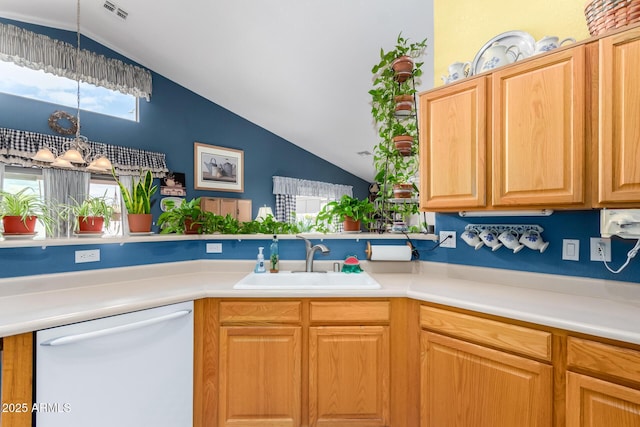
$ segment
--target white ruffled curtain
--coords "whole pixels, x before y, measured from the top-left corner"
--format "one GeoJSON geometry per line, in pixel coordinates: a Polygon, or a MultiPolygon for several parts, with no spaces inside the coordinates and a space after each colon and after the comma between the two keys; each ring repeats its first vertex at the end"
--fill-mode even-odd
{"type": "Polygon", "coordinates": [[[148,70],[91,52],[81,49],[78,68],[77,48],[71,44],[58,40],[11,25],[0,23],[0,60],[13,62],[18,65],[37,70],[43,70],[50,73],[75,80],[79,77],[83,81],[123,93],[150,100],[152,92],[152,76],[148,70]]]}
{"type": "Polygon", "coordinates": [[[292,222],[295,217],[296,205],[296,196],[321,197],[333,200],[339,199],[344,195],[353,196],[353,186],[328,183],[324,182],[277,176],[273,176],[273,193],[276,198],[276,220],[282,222],[292,222]]]}

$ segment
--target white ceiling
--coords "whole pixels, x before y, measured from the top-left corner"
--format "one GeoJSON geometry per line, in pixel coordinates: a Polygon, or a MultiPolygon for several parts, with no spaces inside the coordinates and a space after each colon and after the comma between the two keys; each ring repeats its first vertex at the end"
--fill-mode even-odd
{"type": "MultiPolygon", "coordinates": [[[[368,181],[372,181],[374,173],[372,157],[355,154],[362,151],[371,151],[377,140],[371,119],[368,90],[371,86],[371,67],[378,62],[380,48],[391,49],[399,32],[415,41],[428,37],[428,47],[420,89],[430,88],[433,81],[433,0],[186,0],[179,2],[160,0],[108,0],[129,14],[125,21],[103,8],[104,0],[81,0],[81,33],[316,155],[368,181]]],[[[76,31],[76,0],[0,0],[0,17],[76,31]]]]}

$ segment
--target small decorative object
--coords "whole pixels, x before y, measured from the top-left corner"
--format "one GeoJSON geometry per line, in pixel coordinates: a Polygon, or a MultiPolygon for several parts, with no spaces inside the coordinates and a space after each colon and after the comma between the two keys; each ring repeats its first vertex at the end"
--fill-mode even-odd
{"type": "Polygon", "coordinates": [[[162,182],[160,189],[160,194],[164,196],[173,196],[184,197],[186,196],[185,179],[185,174],[177,172],[169,172],[162,182]]]}
{"type": "Polygon", "coordinates": [[[233,149],[203,144],[196,142],[194,145],[194,188],[202,190],[211,190],[235,192],[243,192],[244,159],[244,154],[242,150],[233,149]]]}
{"type": "Polygon", "coordinates": [[[74,135],[78,129],[78,122],[76,117],[64,111],[57,110],[49,116],[48,124],[51,129],[57,133],[64,135],[74,135]],[[68,127],[64,127],[59,124],[60,120],[64,120],[68,121],[70,125],[68,127]]]}
{"type": "Polygon", "coordinates": [[[342,268],[342,272],[345,273],[359,273],[363,271],[360,265],[360,263],[358,259],[355,255],[351,255],[346,258],[343,264],[342,268]]]}
{"type": "Polygon", "coordinates": [[[270,246],[270,273],[279,273],[279,252],[277,235],[274,235],[272,242],[270,246]]]}

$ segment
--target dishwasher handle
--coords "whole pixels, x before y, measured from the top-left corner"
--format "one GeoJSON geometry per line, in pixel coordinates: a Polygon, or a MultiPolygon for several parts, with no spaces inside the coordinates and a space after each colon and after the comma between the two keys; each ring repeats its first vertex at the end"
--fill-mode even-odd
{"type": "Polygon", "coordinates": [[[82,333],[57,337],[40,343],[41,346],[58,346],[76,343],[91,339],[125,332],[149,326],[171,320],[177,319],[185,316],[193,312],[189,308],[164,315],[144,320],[108,328],[82,333]]]}

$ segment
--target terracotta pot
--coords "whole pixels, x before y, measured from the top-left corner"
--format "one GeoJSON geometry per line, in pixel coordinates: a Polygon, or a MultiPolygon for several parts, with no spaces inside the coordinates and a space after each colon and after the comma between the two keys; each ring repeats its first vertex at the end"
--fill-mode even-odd
{"type": "Polygon", "coordinates": [[[150,232],[152,223],[152,214],[128,214],[129,231],[135,233],[150,232]]]}
{"type": "Polygon", "coordinates": [[[407,80],[412,74],[414,64],[412,59],[408,56],[402,56],[395,59],[392,63],[392,67],[395,73],[395,79],[399,82],[403,82],[407,80]]]}
{"type": "Polygon", "coordinates": [[[413,190],[413,185],[411,184],[395,184],[393,188],[394,194],[394,198],[411,198],[411,197],[413,190]]]}
{"type": "Polygon", "coordinates": [[[394,97],[395,105],[396,103],[395,109],[396,115],[400,116],[404,116],[409,115],[413,112],[414,102],[412,95],[401,95],[394,97]]]}
{"type": "Polygon", "coordinates": [[[78,231],[82,233],[83,232],[87,232],[98,233],[102,231],[104,223],[104,217],[98,217],[92,216],[88,217],[82,216],[78,216],[78,231]]]}
{"type": "Polygon", "coordinates": [[[185,219],[185,234],[198,234],[201,232],[202,226],[201,224],[194,224],[194,221],[191,219],[185,219]]]}
{"type": "Polygon", "coordinates": [[[404,156],[408,156],[412,154],[413,137],[408,135],[400,135],[392,138],[396,148],[399,153],[404,156]]]}
{"type": "Polygon", "coordinates": [[[22,217],[18,216],[5,216],[1,219],[3,220],[4,232],[6,234],[33,234],[35,231],[37,216],[30,216],[26,217],[23,222],[22,217]]]}
{"type": "Polygon", "coordinates": [[[353,218],[349,217],[345,217],[344,221],[343,222],[343,231],[360,231],[361,225],[361,221],[354,221],[353,218]]]}

